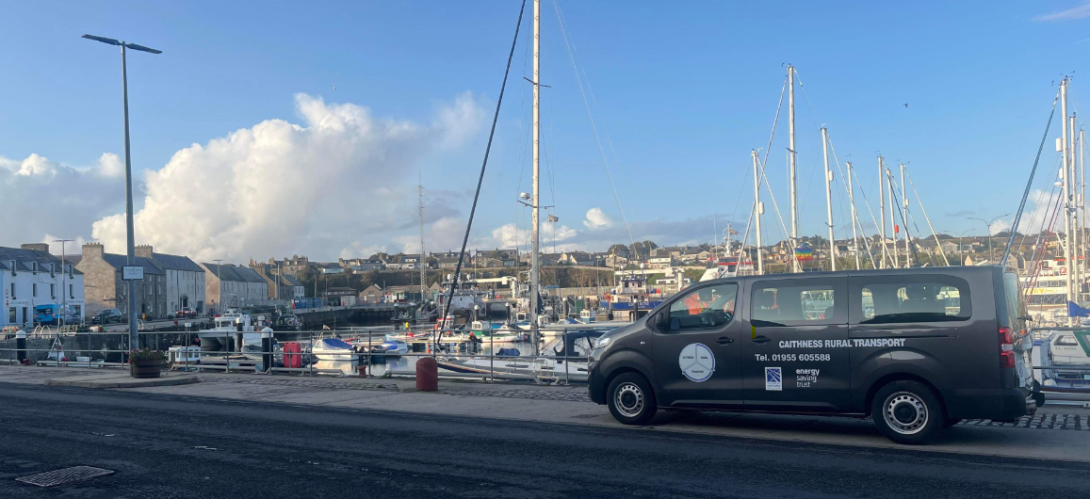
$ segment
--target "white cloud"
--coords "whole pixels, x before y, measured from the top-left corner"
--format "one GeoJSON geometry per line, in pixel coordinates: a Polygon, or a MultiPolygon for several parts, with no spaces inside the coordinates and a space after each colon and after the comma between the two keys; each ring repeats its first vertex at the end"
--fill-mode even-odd
{"type": "Polygon", "coordinates": [[[584,226],[591,230],[608,228],[613,225],[613,221],[601,208],[595,207],[587,211],[586,218],[583,222],[584,226]]]}
{"type": "MultiPolygon", "coordinates": [[[[282,120],[268,120],[219,138],[178,151],[161,170],[147,172],[147,194],[135,218],[137,243],[153,245],[157,251],[187,255],[201,262],[219,258],[243,261],[252,256],[306,254],[316,259],[344,256],[365,256],[416,224],[415,187],[407,185],[423,158],[440,148],[458,147],[480,130],[482,113],[470,94],[460,95],[451,107],[440,109],[431,125],[373,117],[368,109],[354,104],[330,104],[320,98],[299,93],[294,99],[302,124],[295,124],[282,120]]],[[[93,226],[93,235],[114,252],[125,245],[124,215],[120,213],[99,219],[93,226]]],[[[458,211],[449,207],[433,206],[432,217],[458,211]]]]}
{"type": "Polygon", "coordinates": [[[123,163],[121,159],[118,155],[111,153],[103,153],[99,159],[98,168],[97,170],[100,175],[108,177],[119,177],[123,176],[125,172],[123,163]]]}
{"type": "Polygon", "coordinates": [[[1084,19],[1090,17],[1090,2],[1086,2],[1081,5],[1068,9],[1047,14],[1039,15],[1033,19],[1040,22],[1060,21],[1067,20],[1084,19]]]}
{"type": "Polygon", "coordinates": [[[61,242],[55,242],[63,238],[47,234],[42,238],[41,242],[49,244],[49,251],[51,254],[58,255],[66,254],[67,255],[80,254],[82,246],[87,242],[83,237],[78,236],[74,238],[68,238],[73,240],[63,244],[63,249],[61,242]]]}
{"type": "MultiPolygon", "coordinates": [[[[116,164],[121,163],[114,154],[105,153],[91,166],[73,166],[56,162],[35,153],[20,161],[0,157],[0,228],[0,245],[16,247],[23,243],[51,240],[59,238],[80,239],[89,236],[91,224],[101,217],[124,209],[125,189],[123,180],[109,174],[116,164]]],[[[138,183],[133,187],[137,194],[143,193],[143,184],[138,183]]],[[[69,243],[68,248],[78,253],[78,246],[69,243]]]]}

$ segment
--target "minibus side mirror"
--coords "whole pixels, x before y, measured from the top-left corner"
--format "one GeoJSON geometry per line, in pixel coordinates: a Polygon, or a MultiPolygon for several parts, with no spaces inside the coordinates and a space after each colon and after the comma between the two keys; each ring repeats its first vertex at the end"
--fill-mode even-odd
{"type": "Polygon", "coordinates": [[[678,331],[682,328],[681,327],[680,319],[676,318],[671,318],[669,321],[669,330],[672,331],[678,331]]]}

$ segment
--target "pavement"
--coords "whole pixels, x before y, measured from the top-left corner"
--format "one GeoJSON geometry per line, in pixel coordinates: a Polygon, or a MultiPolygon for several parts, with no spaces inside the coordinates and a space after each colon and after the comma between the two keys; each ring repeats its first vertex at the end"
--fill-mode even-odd
{"type": "MultiPolygon", "coordinates": [[[[873,497],[890,498],[949,497],[1035,499],[1084,497],[1090,488],[1090,464],[942,453],[919,448],[870,448],[724,436],[570,422],[556,423],[497,418],[487,412],[470,417],[389,410],[343,406],[337,402],[365,396],[426,400],[416,404],[429,407],[456,399],[498,403],[477,410],[531,404],[525,412],[551,407],[587,406],[585,402],[395,391],[379,384],[356,390],[306,388],[332,395],[303,402],[299,387],[204,381],[191,385],[120,390],[97,390],[0,382],[0,420],[6,430],[0,441],[0,497],[15,499],[44,497],[201,499],[390,497],[395,498],[694,498],[719,497],[788,498],[873,497]],[[88,465],[113,472],[106,476],[46,489],[20,483],[18,477],[88,465]],[[221,398],[239,387],[265,398],[221,398]],[[204,396],[193,389],[219,388],[218,396],[204,396]]],[[[959,428],[950,433],[958,440],[1020,434],[1076,436],[1084,432],[1003,428],[959,428]]]]}
{"type": "MultiPolygon", "coordinates": [[[[219,399],[247,403],[371,410],[442,417],[481,418],[613,429],[641,434],[688,434],[844,446],[873,449],[927,450],[926,452],[1045,460],[1090,462],[1090,410],[1063,406],[1045,406],[1035,415],[1013,423],[966,421],[944,432],[938,441],[924,448],[898,445],[881,436],[869,420],[831,417],[728,413],[661,412],[650,426],[626,427],[614,421],[605,407],[589,402],[586,386],[550,386],[441,380],[439,393],[416,392],[414,379],[203,373],[168,373],[167,379],[196,381],[200,383],[168,386],[130,385],[125,392],[170,396],[180,400],[219,399]]],[[[125,376],[121,370],[0,366],[0,384],[56,385],[60,379],[70,386],[87,386],[108,376],[125,376]]]]}

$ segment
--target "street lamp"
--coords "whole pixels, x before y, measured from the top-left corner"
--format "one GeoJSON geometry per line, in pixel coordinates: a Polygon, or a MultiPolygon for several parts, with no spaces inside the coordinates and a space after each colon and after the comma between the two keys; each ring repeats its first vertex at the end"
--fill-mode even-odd
{"type": "Polygon", "coordinates": [[[994,253],[992,249],[992,237],[990,228],[994,223],[997,220],[1003,217],[1009,216],[1009,214],[1006,214],[995,217],[989,221],[981,218],[975,217],[967,217],[967,219],[978,220],[984,223],[987,227],[987,234],[989,245],[989,259],[990,263],[994,264],[994,253]]]}
{"type": "MultiPolygon", "coordinates": [[[[131,171],[127,87],[126,48],[156,54],[162,53],[161,51],[140,45],[103,37],[84,34],[83,38],[121,47],[123,94],[124,139],[126,184],[126,217],[127,239],[127,266],[135,266],[133,215],[132,180],[131,171]]],[[[136,320],[136,281],[129,279],[128,284],[128,308],[130,349],[139,348],[138,326],[136,320]]]]}
{"type": "Polygon", "coordinates": [[[964,235],[973,230],[974,229],[968,229],[963,231],[959,234],[958,241],[959,239],[958,248],[958,252],[960,263],[964,267],[963,246],[962,240],[964,235]]]}
{"type": "Polygon", "coordinates": [[[60,323],[62,327],[66,325],[67,311],[66,298],[67,300],[66,270],[67,262],[66,264],[65,243],[70,242],[74,240],[66,239],[60,239],[52,241],[55,243],[62,243],[62,258],[61,262],[62,280],[61,293],[62,291],[62,303],[60,323]]]}

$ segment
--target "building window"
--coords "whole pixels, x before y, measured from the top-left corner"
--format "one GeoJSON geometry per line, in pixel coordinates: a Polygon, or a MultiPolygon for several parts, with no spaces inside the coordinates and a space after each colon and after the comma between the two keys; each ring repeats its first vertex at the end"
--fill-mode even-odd
{"type": "Polygon", "coordinates": [[[37,283],[33,283],[32,286],[32,296],[36,298],[38,296],[37,287],[37,283]]]}
{"type": "Polygon", "coordinates": [[[55,287],[56,285],[54,284],[50,284],[50,297],[54,299],[56,298],[55,287]]]}
{"type": "Polygon", "coordinates": [[[16,292],[16,287],[15,283],[11,283],[10,288],[11,288],[10,293],[12,299],[17,299],[16,292]]]}
{"type": "Polygon", "coordinates": [[[74,299],[74,286],[73,284],[69,284],[69,297],[70,299],[74,299]]]}

